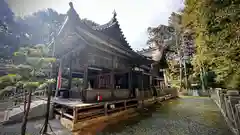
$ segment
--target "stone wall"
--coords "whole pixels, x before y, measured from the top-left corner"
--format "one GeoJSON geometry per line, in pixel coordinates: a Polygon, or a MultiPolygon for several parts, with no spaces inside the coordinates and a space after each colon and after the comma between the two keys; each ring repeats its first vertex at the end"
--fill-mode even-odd
{"type": "MultiPolygon", "coordinates": [[[[83,97],[84,95],[85,102],[93,102],[97,101],[97,95],[101,95],[103,101],[116,100],[126,99],[130,97],[131,95],[129,90],[127,89],[113,89],[115,90],[107,89],[95,89],[91,90],[85,90],[83,93],[83,97]]],[[[157,89],[157,96],[162,96],[167,94],[171,94],[174,97],[178,97],[178,90],[174,88],[168,88],[164,89],[157,89]]],[[[137,89],[136,90],[136,97],[141,100],[143,99],[152,98],[153,96],[153,91],[151,90],[147,90],[141,91],[137,89]]]]}
{"type": "Polygon", "coordinates": [[[113,91],[113,96],[114,94],[115,99],[127,99],[130,95],[130,91],[127,89],[117,89],[113,91]]]}

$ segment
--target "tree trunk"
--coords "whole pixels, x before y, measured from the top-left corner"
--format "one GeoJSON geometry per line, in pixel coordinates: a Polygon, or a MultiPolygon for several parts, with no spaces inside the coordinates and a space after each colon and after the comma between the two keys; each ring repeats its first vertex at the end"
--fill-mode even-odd
{"type": "Polygon", "coordinates": [[[26,134],[26,130],[28,115],[30,110],[31,100],[32,89],[29,90],[27,105],[26,111],[25,111],[22,123],[21,130],[21,135],[25,135],[26,134]]]}
{"type": "Polygon", "coordinates": [[[166,69],[163,70],[164,82],[166,87],[168,87],[168,79],[166,73],[166,69]]]}
{"type": "Polygon", "coordinates": [[[180,68],[180,91],[182,91],[182,59],[180,54],[180,62],[179,60],[180,68]]]}
{"type": "Polygon", "coordinates": [[[27,97],[26,92],[24,89],[24,115],[26,111],[26,109],[27,97]]]}
{"type": "Polygon", "coordinates": [[[202,91],[206,92],[205,91],[205,86],[204,73],[202,66],[200,69],[202,71],[200,73],[201,77],[202,91]]]}
{"type": "Polygon", "coordinates": [[[187,73],[186,60],[184,60],[184,71],[185,85],[185,89],[188,90],[188,77],[187,73]]]}

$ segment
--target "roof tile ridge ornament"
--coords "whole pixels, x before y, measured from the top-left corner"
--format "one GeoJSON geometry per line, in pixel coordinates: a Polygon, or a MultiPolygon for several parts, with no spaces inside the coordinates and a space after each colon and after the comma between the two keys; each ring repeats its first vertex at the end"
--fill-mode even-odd
{"type": "Polygon", "coordinates": [[[71,2],[69,2],[70,9],[67,11],[67,16],[68,14],[69,19],[78,20],[80,20],[80,18],[78,14],[74,8],[73,3],[71,2]]]}
{"type": "Polygon", "coordinates": [[[113,21],[117,21],[117,17],[116,19],[117,14],[115,9],[114,8],[113,15],[113,21]]]}

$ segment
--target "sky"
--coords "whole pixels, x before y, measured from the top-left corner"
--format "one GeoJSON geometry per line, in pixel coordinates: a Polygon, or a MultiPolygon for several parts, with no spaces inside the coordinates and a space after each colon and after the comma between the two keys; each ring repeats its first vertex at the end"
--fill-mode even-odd
{"type": "Polygon", "coordinates": [[[172,12],[176,12],[183,7],[183,0],[6,0],[13,11],[17,16],[25,16],[42,9],[51,8],[55,10],[60,13],[66,13],[69,8],[68,2],[73,2],[74,7],[77,12],[81,18],[87,18],[97,23],[102,24],[106,23],[112,18],[113,14],[114,9],[116,11],[118,20],[121,28],[125,36],[131,47],[135,50],[141,50],[141,48],[147,48],[146,42],[148,38],[147,32],[147,28],[157,26],[161,24],[168,24],[168,18],[172,12]]]}

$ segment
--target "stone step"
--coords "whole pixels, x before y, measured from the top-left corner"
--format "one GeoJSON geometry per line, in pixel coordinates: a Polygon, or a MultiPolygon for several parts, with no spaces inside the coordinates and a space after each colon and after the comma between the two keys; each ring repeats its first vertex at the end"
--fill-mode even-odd
{"type": "MultiPolygon", "coordinates": [[[[7,110],[6,112],[5,110],[4,117],[4,123],[13,122],[17,122],[21,121],[23,116],[24,116],[24,106],[23,104],[18,107],[15,107],[7,110]]],[[[35,100],[37,101],[32,101],[30,110],[29,115],[29,119],[39,117],[44,116],[46,111],[46,104],[47,102],[43,100],[35,100]]]]}

